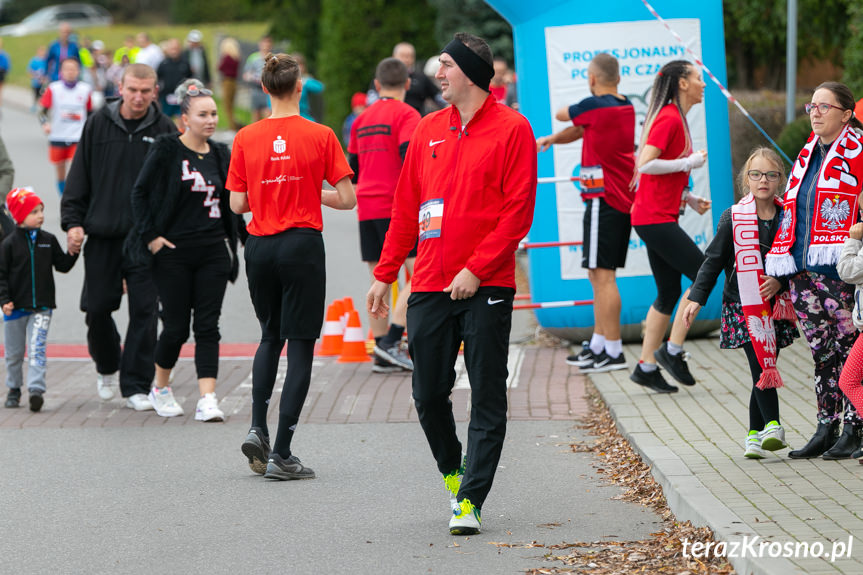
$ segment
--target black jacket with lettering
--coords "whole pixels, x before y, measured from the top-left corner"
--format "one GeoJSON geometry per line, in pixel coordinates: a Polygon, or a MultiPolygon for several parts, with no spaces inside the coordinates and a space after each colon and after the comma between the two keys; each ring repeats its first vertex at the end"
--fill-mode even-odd
{"type": "Polygon", "coordinates": [[[132,228],[131,191],[151,145],[159,134],[177,132],[173,122],[153,103],[133,133],[129,132],[119,112],[122,100],[116,100],[106,105],[87,120],[66,181],[66,185],[61,204],[61,226],[64,231],[81,225],[87,235],[109,239],[124,238],[132,228]]]}
{"type": "Polygon", "coordinates": [[[0,306],[12,301],[16,309],[30,310],[55,308],[55,285],[53,277],[53,269],[65,273],[72,268],[78,256],[64,253],[54,234],[38,229],[35,241],[31,240],[29,235],[30,229],[18,228],[0,242],[0,306]]]}

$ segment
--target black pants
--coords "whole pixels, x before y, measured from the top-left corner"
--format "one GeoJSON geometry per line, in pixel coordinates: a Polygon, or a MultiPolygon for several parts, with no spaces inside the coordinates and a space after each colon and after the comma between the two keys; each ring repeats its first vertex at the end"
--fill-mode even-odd
{"type": "MultiPolygon", "coordinates": [[[[305,340],[306,343],[295,346],[294,360],[289,361],[280,403],[280,423],[274,450],[284,455],[290,452],[290,442],[310,385],[314,341],[320,334],[324,315],[326,276],[324,244],[320,232],[310,229],[291,229],[273,236],[249,236],[244,251],[250,294],[255,311],[261,327],[261,340],[253,363],[253,426],[266,428],[266,411],[273,389],[280,355],[286,340],[305,340]]],[[[289,357],[292,346],[289,342],[289,357]]]]}
{"type": "Polygon", "coordinates": [[[171,369],[175,365],[182,346],[188,340],[190,323],[194,309],[193,329],[195,338],[195,364],[198,378],[216,378],[218,374],[219,346],[220,337],[219,320],[225,291],[231,268],[231,256],[225,241],[220,241],[214,244],[195,247],[183,247],[179,245],[173,249],[164,247],[153,257],[153,275],[161,302],[163,328],[156,345],[155,362],[160,368],[171,369]]]}
{"type": "Polygon", "coordinates": [[[407,316],[410,354],[414,362],[412,391],[419,419],[440,472],[444,474],[458,468],[461,464],[462,448],[457,436],[450,397],[455,381],[454,365],[458,354],[460,343],[464,340],[464,359],[471,385],[471,416],[468,431],[467,462],[458,500],[469,499],[476,507],[481,508],[491,488],[504,442],[507,413],[507,362],[514,290],[509,288],[481,287],[474,296],[466,300],[451,301],[449,294],[434,292],[414,292],[409,296],[407,316]]]}
{"type": "MultiPolygon", "coordinates": [[[[764,390],[758,389],[756,385],[762,373],[762,369],[754,349],[751,343],[746,343],[743,347],[748,361],[753,382],[749,405],[749,430],[762,430],[766,424],[773,420],[779,422],[779,407],[777,390],[773,388],[764,390]]],[[[778,361],[779,350],[777,347],[776,356],[778,361]]]]}
{"type": "Polygon", "coordinates": [[[88,349],[99,374],[111,374],[120,371],[119,380],[121,393],[125,397],[140,393],[148,393],[155,374],[154,359],[157,325],[157,293],[149,266],[134,266],[123,260],[123,239],[112,239],[97,238],[90,236],[87,240],[83,251],[85,270],[85,277],[81,300],[81,308],[86,314],[88,349]],[[125,340],[121,351],[120,337],[111,313],[119,309],[123,294],[123,279],[126,283],[129,320],[125,340]]]}
{"type": "Polygon", "coordinates": [[[689,235],[675,222],[637,226],[633,228],[646,245],[649,263],[657,289],[657,297],[653,305],[656,310],[665,315],[671,315],[682,293],[681,276],[685,275],[690,281],[694,281],[705,257],[689,235]]]}

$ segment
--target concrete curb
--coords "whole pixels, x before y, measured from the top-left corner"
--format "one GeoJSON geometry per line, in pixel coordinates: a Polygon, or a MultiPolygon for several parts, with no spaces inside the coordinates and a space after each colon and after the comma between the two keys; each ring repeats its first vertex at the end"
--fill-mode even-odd
{"type": "MultiPolygon", "coordinates": [[[[755,531],[727,507],[691,472],[682,459],[660,441],[656,434],[650,431],[647,422],[629,405],[624,395],[612,391],[616,386],[610,376],[603,374],[590,376],[611,414],[621,434],[651,469],[652,474],[662,488],[670,509],[680,521],[688,520],[695,526],[709,526],[718,541],[743,541],[744,537],[757,537],[755,531]]],[[[785,558],[745,557],[728,558],[739,575],[787,575],[798,572],[797,567],[785,558]]]]}

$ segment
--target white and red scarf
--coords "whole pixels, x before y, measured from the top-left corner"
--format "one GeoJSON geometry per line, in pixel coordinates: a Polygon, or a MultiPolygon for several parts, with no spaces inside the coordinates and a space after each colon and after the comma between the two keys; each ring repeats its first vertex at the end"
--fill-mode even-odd
{"type": "MultiPolygon", "coordinates": [[[[762,369],[762,373],[756,387],[760,389],[780,388],[784,385],[776,366],[777,341],[776,339],[774,319],[796,319],[787,291],[777,295],[775,305],[771,306],[770,302],[763,299],[760,294],[761,276],[765,273],[760,249],[759,234],[759,224],[756,203],[751,193],[731,207],[733,240],[735,255],[735,265],[740,298],[746,325],[752,345],[762,369]]],[[[778,197],[774,199],[778,209],[782,209],[783,203],[778,197]]]]}
{"type": "MultiPolygon", "coordinates": [[[[844,241],[857,217],[857,200],[863,175],[863,143],[859,134],[847,124],[831,146],[824,159],[817,177],[815,207],[810,230],[810,243],[806,257],[806,265],[836,265],[844,241]]],[[[779,231],[766,258],[766,269],[768,274],[774,276],[787,276],[797,272],[796,264],[790,251],[795,241],[796,200],[814,148],[818,142],[818,138],[813,132],[794,163],[784,196],[784,208],[779,231]]]]}

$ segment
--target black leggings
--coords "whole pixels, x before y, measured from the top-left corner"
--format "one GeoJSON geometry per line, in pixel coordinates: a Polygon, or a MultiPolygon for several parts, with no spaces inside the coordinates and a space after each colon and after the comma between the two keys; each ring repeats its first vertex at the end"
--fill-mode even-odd
{"type": "MultiPolygon", "coordinates": [[[[752,344],[748,341],[743,347],[747,357],[753,382],[749,405],[749,430],[762,430],[766,424],[773,420],[779,423],[779,407],[777,390],[772,388],[764,390],[759,389],[756,385],[762,373],[762,369],[752,344]]],[[[778,360],[779,349],[775,352],[778,360]]]]}
{"type": "Polygon", "coordinates": [[[685,275],[690,281],[694,281],[705,256],[689,235],[675,222],[668,223],[634,226],[636,232],[646,245],[648,258],[657,288],[657,297],[652,306],[663,315],[671,315],[682,293],[681,276],[685,275]]]}

